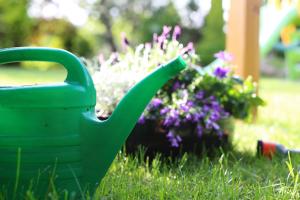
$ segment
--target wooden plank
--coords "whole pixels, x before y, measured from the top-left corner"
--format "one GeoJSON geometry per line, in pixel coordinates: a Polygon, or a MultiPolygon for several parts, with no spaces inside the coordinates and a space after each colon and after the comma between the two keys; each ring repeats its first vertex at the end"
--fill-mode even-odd
{"type": "Polygon", "coordinates": [[[231,0],[231,5],[229,13],[229,19],[227,27],[226,50],[235,56],[234,63],[237,67],[236,68],[236,73],[241,76],[245,78],[252,75],[254,81],[257,82],[259,81],[260,62],[259,53],[259,20],[260,0],[231,0]]]}

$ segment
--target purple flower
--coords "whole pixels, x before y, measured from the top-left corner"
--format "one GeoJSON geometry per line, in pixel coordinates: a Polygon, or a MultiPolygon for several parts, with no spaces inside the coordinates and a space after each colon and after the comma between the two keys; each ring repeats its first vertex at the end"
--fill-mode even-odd
{"type": "Polygon", "coordinates": [[[172,139],[171,142],[171,146],[174,147],[179,147],[179,144],[177,140],[176,139],[172,139]]]}
{"type": "Polygon", "coordinates": [[[167,127],[172,126],[170,125],[174,124],[174,121],[172,117],[168,116],[164,119],[163,124],[166,128],[167,127]]]}
{"type": "Polygon", "coordinates": [[[167,114],[170,110],[170,108],[166,107],[162,109],[161,108],[160,114],[163,115],[167,114]]]}
{"type": "Polygon", "coordinates": [[[158,37],[158,42],[160,49],[164,49],[164,45],[166,38],[166,37],[162,35],[158,37]]]}
{"type": "Polygon", "coordinates": [[[175,136],[172,130],[170,130],[167,135],[168,136],[166,136],[169,141],[170,142],[172,147],[179,147],[179,144],[182,140],[180,136],[175,136]]]}
{"type": "Polygon", "coordinates": [[[173,131],[170,130],[167,135],[167,138],[171,138],[174,137],[173,131]]]}
{"type": "Polygon", "coordinates": [[[182,138],[178,135],[177,134],[176,139],[178,142],[182,142],[182,138]]]}
{"type": "Polygon", "coordinates": [[[172,109],[169,114],[171,115],[169,116],[173,119],[174,123],[174,124],[176,127],[180,126],[179,111],[174,109],[172,109]]]}
{"type": "Polygon", "coordinates": [[[138,121],[139,124],[144,124],[145,122],[145,116],[143,115],[142,114],[138,121]]]}
{"type": "Polygon", "coordinates": [[[188,104],[186,105],[190,107],[190,108],[194,106],[194,102],[190,100],[188,100],[186,104],[188,104]]]}
{"type": "Polygon", "coordinates": [[[194,113],[193,116],[193,122],[198,122],[201,118],[205,116],[204,113],[200,112],[202,113],[194,113]]]}
{"type": "Polygon", "coordinates": [[[213,122],[212,125],[212,126],[215,130],[219,130],[220,128],[220,127],[217,123],[213,122]]]}
{"type": "Polygon", "coordinates": [[[213,112],[212,112],[209,118],[210,118],[210,120],[215,122],[216,121],[220,120],[221,116],[219,112],[215,111],[213,112]]]}
{"type": "Polygon", "coordinates": [[[163,123],[164,126],[169,127],[173,125],[177,127],[180,125],[179,112],[178,110],[172,109],[171,109],[165,119],[163,123]]]}
{"type": "Polygon", "coordinates": [[[195,98],[199,100],[202,100],[204,97],[204,91],[201,90],[199,91],[195,94],[195,98]]]}
{"type": "Polygon", "coordinates": [[[157,37],[158,36],[154,34],[153,37],[154,42],[158,41],[156,42],[159,44],[160,48],[160,49],[164,49],[165,40],[169,37],[169,34],[171,30],[171,27],[169,26],[163,26],[163,31],[161,35],[157,37]]]}
{"type": "Polygon", "coordinates": [[[121,34],[122,45],[124,49],[125,48],[126,49],[129,45],[130,44],[126,36],[126,34],[127,33],[123,32],[121,34]]]}
{"type": "Polygon", "coordinates": [[[154,108],[158,108],[161,104],[162,106],[162,100],[158,98],[154,98],[151,102],[151,106],[154,108]]]}
{"type": "Polygon", "coordinates": [[[192,42],[189,42],[186,47],[185,46],[182,50],[182,54],[186,54],[190,52],[194,51],[194,47],[192,42]]]}
{"type": "Polygon", "coordinates": [[[172,26],[165,26],[167,25],[163,26],[163,31],[161,35],[161,36],[165,36],[163,37],[167,38],[172,28],[170,27],[172,26]]]}
{"type": "Polygon", "coordinates": [[[154,43],[158,43],[158,37],[157,33],[154,33],[153,36],[153,41],[154,43]]]}
{"type": "Polygon", "coordinates": [[[181,126],[180,125],[180,120],[176,119],[178,120],[175,120],[174,126],[177,127],[181,126]]]}
{"type": "Polygon", "coordinates": [[[209,97],[209,100],[212,101],[216,101],[216,97],[212,95],[212,96],[209,97]]]}
{"type": "Polygon", "coordinates": [[[212,129],[213,125],[213,121],[212,120],[208,118],[209,119],[205,120],[205,128],[208,129],[212,129]]]}
{"type": "Polygon", "coordinates": [[[185,118],[187,121],[191,121],[193,118],[193,116],[189,113],[187,113],[185,117],[185,118]]]}
{"type": "Polygon", "coordinates": [[[220,126],[215,122],[209,118],[206,120],[205,128],[206,126],[206,129],[210,129],[219,130],[220,128],[220,126]]]}
{"type": "Polygon", "coordinates": [[[221,79],[226,77],[229,71],[229,69],[221,67],[217,67],[214,71],[214,75],[219,78],[221,78],[221,79]]]}
{"type": "Polygon", "coordinates": [[[181,33],[181,30],[180,26],[176,25],[174,28],[172,38],[174,40],[178,40],[179,37],[181,33]]]}
{"type": "Polygon", "coordinates": [[[210,111],[210,107],[208,105],[204,105],[202,109],[204,113],[205,112],[206,113],[210,111]]]}
{"type": "Polygon", "coordinates": [[[221,106],[218,101],[212,101],[211,104],[212,111],[213,110],[217,112],[222,112],[223,110],[221,106]]]}
{"type": "Polygon", "coordinates": [[[180,109],[185,112],[189,112],[190,110],[194,105],[195,104],[191,101],[189,99],[186,103],[182,103],[180,106],[180,109]]]}
{"type": "Polygon", "coordinates": [[[213,100],[212,99],[211,104],[214,110],[215,109],[219,109],[220,107],[219,102],[215,100],[213,100]]]}
{"type": "Polygon", "coordinates": [[[196,128],[197,136],[200,137],[203,135],[203,127],[201,125],[197,124],[196,128]]]}
{"type": "Polygon", "coordinates": [[[181,104],[180,107],[181,110],[185,112],[188,112],[190,108],[189,106],[185,104],[181,104]]]}
{"type": "Polygon", "coordinates": [[[179,116],[179,111],[174,109],[171,109],[170,114],[170,116],[174,118],[178,118],[179,116]]]}
{"type": "Polygon", "coordinates": [[[214,57],[222,60],[226,62],[231,62],[233,59],[233,55],[225,51],[221,51],[219,52],[214,54],[214,57]]]}
{"type": "Polygon", "coordinates": [[[173,86],[172,89],[174,91],[176,91],[179,87],[180,89],[180,85],[179,81],[176,81],[173,86]]]}

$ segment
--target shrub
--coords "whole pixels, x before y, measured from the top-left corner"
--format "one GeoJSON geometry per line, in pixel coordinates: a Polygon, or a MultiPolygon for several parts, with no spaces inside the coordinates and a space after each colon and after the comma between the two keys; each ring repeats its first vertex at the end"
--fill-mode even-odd
{"type": "Polygon", "coordinates": [[[222,0],[212,0],[211,5],[211,9],[209,13],[205,19],[205,22],[204,26],[201,31],[202,31],[202,38],[200,42],[198,44],[196,48],[198,53],[201,55],[201,61],[205,66],[214,60],[213,54],[216,52],[221,50],[225,48],[225,34],[223,30],[224,26],[223,13],[222,4],[222,0]]]}

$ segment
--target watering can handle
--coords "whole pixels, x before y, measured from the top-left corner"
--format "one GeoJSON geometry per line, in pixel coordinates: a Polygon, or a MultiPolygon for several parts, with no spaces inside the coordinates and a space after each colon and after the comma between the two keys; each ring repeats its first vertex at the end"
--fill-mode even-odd
{"type": "Polygon", "coordinates": [[[41,47],[16,47],[14,48],[10,48],[0,49],[0,64],[16,62],[25,61],[45,61],[54,62],[58,63],[62,65],[66,68],[68,73],[65,82],[75,84],[79,84],[87,88],[91,86],[92,81],[84,65],[76,56],[69,52],[61,49],[41,47]]]}

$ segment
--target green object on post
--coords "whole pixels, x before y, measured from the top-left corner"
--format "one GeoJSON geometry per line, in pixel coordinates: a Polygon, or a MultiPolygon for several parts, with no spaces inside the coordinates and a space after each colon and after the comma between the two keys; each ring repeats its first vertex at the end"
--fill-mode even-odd
{"type": "Polygon", "coordinates": [[[68,75],[63,83],[51,85],[41,85],[10,87],[0,87],[0,185],[5,185],[16,190],[22,186],[28,186],[29,181],[38,180],[40,186],[47,188],[49,183],[49,179],[54,179],[55,185],[60,188],[78,192],[87,188],[93,191],[104,176],[113,160],[127,138],[144,109],[155,94],[167,81],[185,68],[186,64],[180,56],[160,67],[134,86],[119,103],[111,117],[104,121],[99,121],[95,114],[96,92],[91,78],[82,62],[74,55],[64,50],[48,48],[22,47],[20,48],[0,49],[0,64],[22,61],[46,61],[60,63],[67,69],[68,75]]]}

